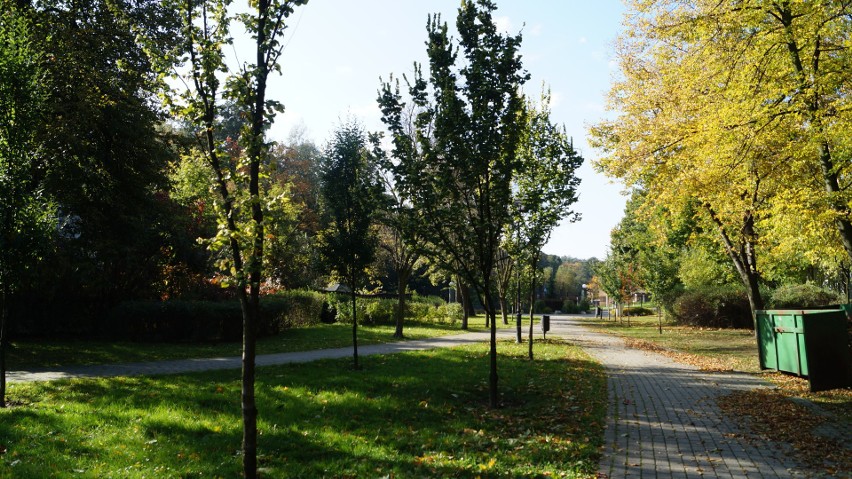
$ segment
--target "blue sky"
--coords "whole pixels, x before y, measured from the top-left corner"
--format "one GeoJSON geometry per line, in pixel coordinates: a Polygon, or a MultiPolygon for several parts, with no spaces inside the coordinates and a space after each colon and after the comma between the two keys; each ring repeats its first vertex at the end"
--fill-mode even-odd
{"type": "MultiPolygon", "coordinates": [[[[278,117],[271,131],[272,140],[285,140],[294,125],[304,125],[308,138],[322,146],[343,117],[355,116],[371,131],[383,130],[376,102],[379,79],[411,72],[413,61],[424,62],[427,14],[439,12],[453,30],[459,0],[313,0],[296,10],[285,37],[286,47],[281,59],[283,75],[272,80],[268,96],[285,104],[286,112],[278,117]]],[[[586,143],[586,126],[604,117],[604,98],[613,73],[612,46],[621,24],[623,7],[619,0],[499,0],[495,18],[499,27],[512,33],[523,32],[522,53],[524,66],[532,77],[524,89],[529,96],[538,97],[543,81],[550,86],[553,96],[552,119],[565,125],[587,162],[578,172],[582,180],[579,200],[574,209],[582,214],[581,222],[560,225],[544,249],[546,253],[584,258],[605,256],[611,230],[621,218],[625,201],[621,187],[594,171],[589,164],[596,154],[586,143]]]]}

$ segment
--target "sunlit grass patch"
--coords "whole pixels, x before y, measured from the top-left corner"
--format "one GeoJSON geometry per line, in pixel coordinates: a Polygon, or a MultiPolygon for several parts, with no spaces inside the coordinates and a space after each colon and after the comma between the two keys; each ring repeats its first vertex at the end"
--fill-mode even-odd
{"type": "MultiPolygon", "coordinates": [[[[363,358],[363,370],[351,371],[348,359],[260,368],[257,386],[261,472],[268,477],[447,477],[532,476],[592,477],[597,467],[606,407],[606,382],[603,370],[577,349],[555,340],[535,343],[536,361],[526,360],[527,344],[499,343],[500,409],[487,408],[488,348],[484,345],[363,358]]],[[[12,384],[9,396],[23,405],[0,411],[0,430],[5,453],[0,456],[0,477],[237,477],[240,473],[240,428],[238,371],[157,377],[62,381],[38,384],[12,384]]]]}

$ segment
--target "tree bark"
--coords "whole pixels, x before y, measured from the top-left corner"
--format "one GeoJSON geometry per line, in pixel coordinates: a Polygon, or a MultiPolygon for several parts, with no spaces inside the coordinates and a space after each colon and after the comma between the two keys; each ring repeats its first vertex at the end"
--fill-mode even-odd
{"type": "Polygon", "coordinates": [[[483,294],[484,302],[484,306],[486,310],[486,317],[490,319],[490,338],[489,361],[489,404],[491,408],[495,409],[499,407],[498,377],[497,367],[496,314],[491,294],[487,289],[483,294]]]}
{"type": "Polygon", "coordinates": [[[469,322],[470,310],[472,309],[470,300],[469,289],[466,284],[459,280],[458,282],[457,280],[459,297],[461,301],[463,312],[463,316],[461,328],[463,330],[467,330],[469,326],[469,322]]]}
{"type": "Polygon", "coordinates": [[[533,275],[531,280],[530,303],[530,310],[529,308],[530,319],[528,339],[528,359],[532,361],[534,359],[533,350],[534,328],[534,316],[535,294],[535,274],[533,269],[533,275]]]}
{"type": "Polygon", "coordinates": [[[748,213],[744,216],[742,231],[745,239],[737,246],[729,236],[723,224],[710,206],[705,204],[711,218],[717,226],[724,245],[737,271],[746,290],[752,313],[753,323],[756,327],[756,320],[755,311],[764,309],[764,303],[759,288],[759,274],[756,262],[756,255],[753,242],[750,238],[754,237],[754,219],[752,214],[748,213]]]}
{"type": "Polygon", "coordinates": [[[4,284],[2,292],[2,305],[0,305],[0,310],[3,310],[0,314],[0,407],[5,408],[7,404],[6,401],[6,359],[8,340],[9,307],[8,304],[10,295],[8,285],[4,284]]]}
{"type": "Polygon", "coordinates": [[[352,300],[352,308],[353,324],[352,328],[353,346],[353,368],[357,370],[360,368],[359,364],[358,353],[357,330],[357,316],[356,299],[356,295],[353,286],[353,290],[351,294],[352,300]]]}
{"type": "Polygon", "coordinates": [[[396,318],[396,328],[393,337],[400,339],[404,338],[403,331],[403,324],[405,312],[406,300],[406,291],[410,273],[406,273],[400,272],[398,275],[398,294],[397,311],[395,312],[396,318]]]}

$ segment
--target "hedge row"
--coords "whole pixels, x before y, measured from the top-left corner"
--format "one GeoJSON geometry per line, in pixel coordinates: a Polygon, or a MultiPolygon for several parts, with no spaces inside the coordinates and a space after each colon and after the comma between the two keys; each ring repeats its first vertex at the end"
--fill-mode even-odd
{"type": "MultiPolygon", "coordinates": [[[[113,338],[146,341],[238,341],[242,334],[242,311],[239,302],[190,301],[174,300],[170,301],[132,301],[121,303],[110,311],[104,323],[103,335],[113,338]]],[[[261,300],[258,330],[260,336],[274,335],[286,328],[315,324],[320,321],[325,295],[307,291],[289,291],[266,297],[261,300]]]]}
{"type": "MultiPolygon", "coordinates": [[[[201,342],[206,341],[238,341],[242,334],[242,312],[238,301],[217,302],[172,300],[168,301],[132,301],[121,303],[110,311],[103,323],[101,334],[107,338],[145,341],[201,342]]],[[[322,322],[330,323],[338,321],[352,323],[351,298],[345,295],[325,294],[307,291],[286,291],[262,298],[258,330],[259,336],[270,336],[288,328],[313,325],[322,322]]],[[[454,324],[462,319],[462,310],[460,304],[445,304],[440,300],[416,297],[406,303],[406,318],[447,324],[454,324]]],[[[369,325],[394,323],[397,304],[396,299],[358,298],[357,303],[359,323],[369,325]]]]}
{"type": "MultiPolygon", "coordinates": [[[[443,324],[454,324],[461,321],[463,314],[461,305],[457,303],[447,304],[442,300],[435,297],[422,297],[414,296],[406,302],[404,318],[443,324]]],[[[358,323],[368,325],[393,324],[396,317],[395,313],[398,307],[397,299],[373,298],[357,298],[356,304],[358,323]]],[[[351,297],[347,295],[330,294],[328,298],[328,312],[325,317],[333,317],[333,320],[351,324],[353,315],[352,310],[351,297]]]]}

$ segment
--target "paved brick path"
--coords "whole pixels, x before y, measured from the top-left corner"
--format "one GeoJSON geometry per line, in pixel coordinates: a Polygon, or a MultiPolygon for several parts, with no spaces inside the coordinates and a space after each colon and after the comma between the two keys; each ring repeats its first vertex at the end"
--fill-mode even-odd
{"type": "Polygon", "coordinates": [[[605,443],[599,477],[612,479],[631,478],[766,478],[813,477],[790,458],[781,445],[754,438],[750,443],[739,438],[742,432],[733,422],[722,415],[716,404],[716,397],[738,391],[770,386],[754,376],[734,373],[704,373],[692,367],[678,363],[658,354],[627,348],[622,340],[613,336],[590,332],[571,319],[558,319],[552,322],[553,332],[584,348],[608,369],[609,407],[605,443]]]}

